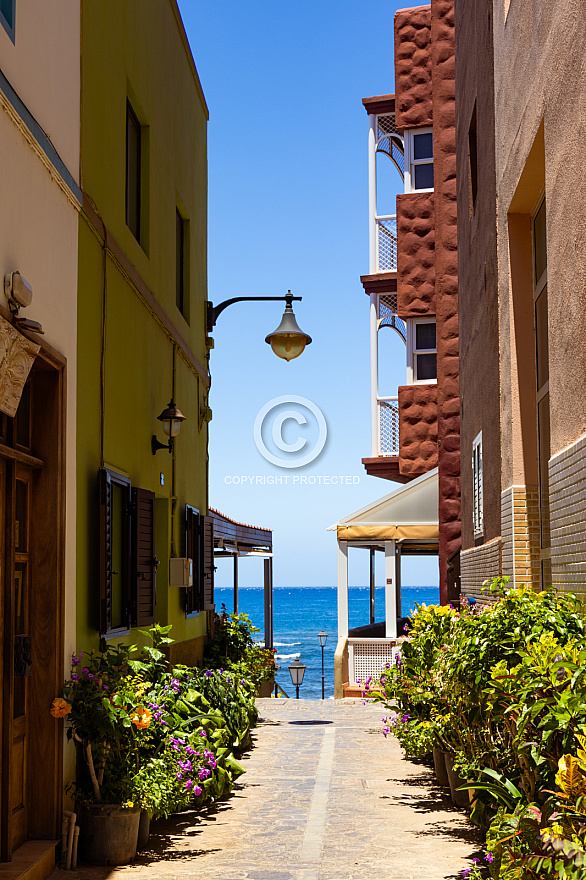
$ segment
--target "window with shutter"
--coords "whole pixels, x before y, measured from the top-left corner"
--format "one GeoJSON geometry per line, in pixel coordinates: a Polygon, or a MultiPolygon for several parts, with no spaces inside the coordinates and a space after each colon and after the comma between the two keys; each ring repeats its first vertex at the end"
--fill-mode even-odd
{"type": "Polygon", "coordinates": [[[202,523],[201,535],[202,541],[201,555],[202,563],[202,575],[201,579],[202,589],[202,603],[201,607],[205,610],[210,610],[214,608],[214,536],[213,521],[212,517],[206,516],[201,517],[202,523]]]}
{"type": "Polygon", "coordinates": [[[156,567],[158,563],[155,554],[154,537],[154,524],[155,496],[153,492],[135,487],[132,491],[132,578],[134,587],[132,599],[132,625],[145,626],[152,625],[155,620],[156,586],[156,567]]]}
{"type": "Polygon", "coordinates": [[[131,539],[130,531],[131,517],[131,484],[127,478],[106,469],[100,469],[99,474],[100,546],[100,634],[120,635],[129,631],[130,625],[130,583],[131,561],[130,557],[131,539]]]}
{"type": "Polygon", "coordinates": [[[193,586],[186,590],[186,616],[196,615],[202,607],[201,564],[201,517],[197,509],[186,505],[186,527],[185,550],[186,556],[193,560],[193,586]]]}
{"type": "Polygon", "coordinates": [[[482,432],[480,432],[473,442],[472,459],[473,495],[473,518],[474,536],[477,537],[483,535],[483,485],[482,462],[482,432]]]}

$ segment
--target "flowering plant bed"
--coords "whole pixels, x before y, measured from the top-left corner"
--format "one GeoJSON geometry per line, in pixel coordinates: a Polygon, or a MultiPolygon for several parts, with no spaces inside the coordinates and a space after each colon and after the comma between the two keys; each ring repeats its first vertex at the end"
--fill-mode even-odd
{"type": "Polygon", "coordinates": [[[418,756],[437,745],[452,755],[454,772],[470,782],[461,788],[472,790],[471,819],[487,831],[488,856],[468,871],[468,876],[526,880],[568,880],[586,876],[586,640],[582,607],[575,597],[546,591],[538,594],[525,587],[510,590],[502,579],[491,586],[496,600],[484,606],[464,606],[460,612],[450,608],[419,606],[398,663],[384,670],[379,683],[382,694],[369,693],[386,705],[384,734],[395,733],[406,753],[418,756]]]}

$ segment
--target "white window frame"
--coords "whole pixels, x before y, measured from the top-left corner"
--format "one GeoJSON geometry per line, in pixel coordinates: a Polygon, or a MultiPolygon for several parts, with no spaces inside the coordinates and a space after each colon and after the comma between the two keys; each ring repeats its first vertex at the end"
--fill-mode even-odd
{"type": "Polygon", "coordinates": [[[417,374],[417,361],[416,356],[420,354],[435,353],[437,356],[437,320],[435,315],[428,318],[407,319],[406,323],[407,335],[406,345],[407,357],[407,384],[437,384],[437,377],[432,379],[418,379],[417,374]],[[436,325],[436,347],[432,349],[416,349],[416,327],[420,324],[428,324],[432,323],[436,325]]]}
{"type": "Polygon", "coordinates": [[[472,474],[473,490],[472,494],[473,508],[473,526],[475,538],[483,536],[484,532],[483,519],[483,466],[482,443],[482,430],[476,437],[473,442],[472,449],[472,474]]]}
{"type": "MultiPolygon", "coordinates": [[[[431,133],[433,139],[433,131],[432,127],[421,127],[423,128],[406,129],[404,133],[405,159],[405,172],[404,176],[405,188],[405,193],[416,192],[433,192],[435,188],[419,189],[414,188],[414,175],[412,169],[415,166],[421,164],[430,164],[429,158],[417,160],[413,159],[414,145],[413,139],[415,135],[431,133]]],[[[431,158],[431,163],[433,166],[433,152],[431,158]]]]}

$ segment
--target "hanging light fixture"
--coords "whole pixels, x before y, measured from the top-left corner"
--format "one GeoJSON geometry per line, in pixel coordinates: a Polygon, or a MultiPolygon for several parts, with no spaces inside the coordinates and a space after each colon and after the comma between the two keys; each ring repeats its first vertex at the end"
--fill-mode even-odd
{"type": "Polygon", "coordinates": [[[270,334],[266,336],[265,341],[270,344],[274,353],[281,358],[289,361],[301,355],[307,345],[312,342],[311,337],[300,329],[297,323],[292,307],[293,298],[290,291],[285,297],[286,307],[280,325],[270,334]]]}

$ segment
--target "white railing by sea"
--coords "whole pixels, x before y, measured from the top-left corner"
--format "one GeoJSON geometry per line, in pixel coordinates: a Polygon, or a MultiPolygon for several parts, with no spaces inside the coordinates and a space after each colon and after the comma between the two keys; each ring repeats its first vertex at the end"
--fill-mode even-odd
{"type": "Polygon", "coordinates": [[[377,397],[378,423],[378,447],[377,454],[385,456],[399,456],[399,412],[398,397],[377,397]]]}
{"type": "Polygon", "coordinates": [[[396,655],[402,650],[395,640],[389,639],[363,639],[349,637],[347,645],[348,651],[348,676],[350,685],[363,684],[370,677],[378,677],[388,664],[394,664],[396,655]]]}
{"type": "Polygon", "coordinates": [[[376,272],[390,272],[397,271],[397,222],[396,215],[387,215],[385,216],[376,216],[375,220],[376,228],[376,272]]]}

